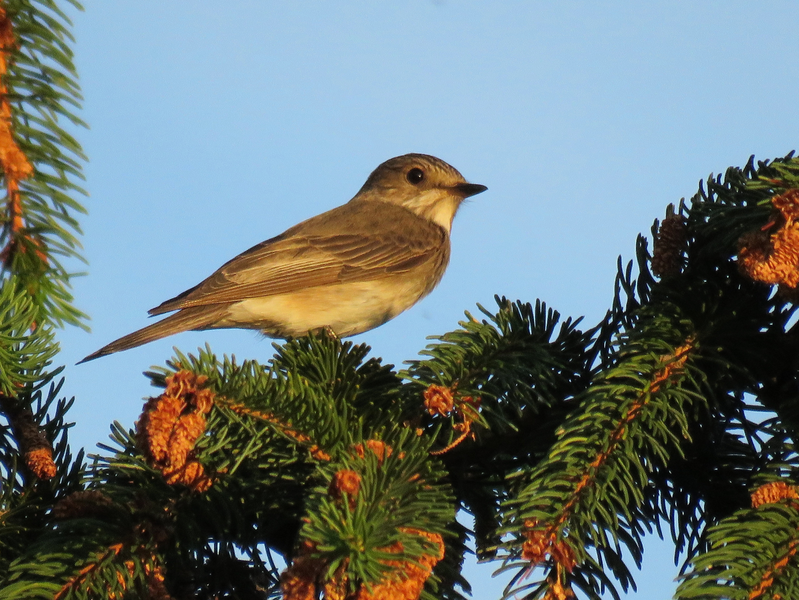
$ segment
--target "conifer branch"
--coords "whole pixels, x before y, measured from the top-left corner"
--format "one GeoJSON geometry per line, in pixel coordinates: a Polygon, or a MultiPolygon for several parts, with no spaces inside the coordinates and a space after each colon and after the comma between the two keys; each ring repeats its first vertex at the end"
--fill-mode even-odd
{"type": "Polygon", "coordinates": [[[699,598],[704,600],[728,598],[732,600],[759,600],[765,598],[790,598],[799,583],[799,561],[796,556],[799,545],[799,495],[794,486],[782,481],[774,481],[757,488],[752,495],[752,508],[739,511],[708,530],[709,551],[695,557],[691,564],[691,570],[683,578],[675,596],[680,599],[699,598]]]}
{"type": "Polygon", "coordinates": [[[38,319],[61,325],[66,323],[83,326],[86,316],[72,305],[70,281],[73,276],[60,261],[61,257],[82,259],[79,252],[80,245],[76,236],[81,232],[74,213],[86,212],[74,198],[75,194],[85,194],[77,182],[83,179],[82,166],[85,157],[79,144],[60,122],[65,118],[71,127],[84,125],[74,113],[81,100],[70,45],[69,20],[52,0],[6,0],[0,7],[0,172],[6,192],[3,212],[0,216],[0,258],[3,274],[15,274],[41,309],[38,319]]]}

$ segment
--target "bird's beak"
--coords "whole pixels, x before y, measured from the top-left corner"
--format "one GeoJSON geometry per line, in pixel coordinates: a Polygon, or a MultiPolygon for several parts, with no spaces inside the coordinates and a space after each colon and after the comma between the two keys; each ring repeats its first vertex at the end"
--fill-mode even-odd
{"type": "Polygon", "coordinates": [[[483,185],[463,182],[465,183],[458,183],[450,188],[454,194],[458,195],[464,198],[467,198],[483,192],[487,190],[487,187],[483,185]]]}

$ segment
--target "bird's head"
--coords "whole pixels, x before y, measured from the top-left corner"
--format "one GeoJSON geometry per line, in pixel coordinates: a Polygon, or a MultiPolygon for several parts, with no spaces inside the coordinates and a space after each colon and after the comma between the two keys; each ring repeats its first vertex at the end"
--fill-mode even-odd
{"type": "Polygon", "coordinates": [[[407,154],[387,160],[374,170],[353,200],[363,200],[388,202],[402,206],[422,217],[436,223],[449,232],[455,213],[463,200],[486,190],[486,186],[468,183],[456,169],[447,163],[433,156],[421,154],[407,154]]]}

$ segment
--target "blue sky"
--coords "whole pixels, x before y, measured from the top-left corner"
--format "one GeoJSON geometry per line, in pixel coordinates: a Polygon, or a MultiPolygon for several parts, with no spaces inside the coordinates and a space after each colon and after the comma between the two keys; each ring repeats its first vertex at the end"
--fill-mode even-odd
{"type": "MultiPolygon", "coordinates": [[[[494,293],[530,301],[540,298],[566,316],[586,316],[587,325],[598,321],[610,305],[617,257],[633,258],[635,236],[664,214],[666,205],[695,193],[698,181],[731,165],[742,166],[753,153],[760,159],[782,156],[797,146],[799,81],[796,64],[799,2],[659,2],[405,1],[276,2],[249,0],[174,2],[140,0],[136,2],[87,2],[85,13],[75,14],[76,54],[90,130],[77,133],[91,161],[86,167],[89,215],[82,220],[89,276],[75,281],[76,304],[91,315],[92,334],[71,328],[59,333],[69,395],[76,395],[72,444],[89,448],[106,440],[113,419],[132,426],[150,389],[142,371],[171,357],[173,344],[188,352],[208,341],[216,352],[267,361],[273,353],[270,342],[249,331],[188,333],[76,367],[73,363],[113,339],[147,324],[146,310],[194,285],[234,255],[306,218],[347,201],[380,162],[408,151],[434,154],[456,166],[467,179],[490,188],[461,208],[453,227],[451,265],[441,284],[426,300],[383,327],[354,338],[394,365],[415,357],[429,335],[448,331],[478,302],[492,307],[494,293]]],[[[676,573],[668,544],[650,542],[637,597],[655,600],[670,598],[676,573]]],[[[469,567],[477,598],[499,597],[502,585],[489,577],[493,567],[469,567]]]]}

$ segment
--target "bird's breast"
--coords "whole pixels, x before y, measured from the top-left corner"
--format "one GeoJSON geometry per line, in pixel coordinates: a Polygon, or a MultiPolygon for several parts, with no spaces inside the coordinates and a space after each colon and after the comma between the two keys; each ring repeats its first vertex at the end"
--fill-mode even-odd
{"type": "Polygon", "coordinates": [[[268,336],[281,338],[302,336],[309,332],[329,328],[342,338],[367,331],[384,323],[410,307],[432,290],[440,279],[446,265],[442,265],[439,273],[410,273],[400,277],[393,277],[367,281],[359,281],[320,286],[272,296],[245,299],[231,305],[223,327],[240,327],[261,329],[268,336]]]}

